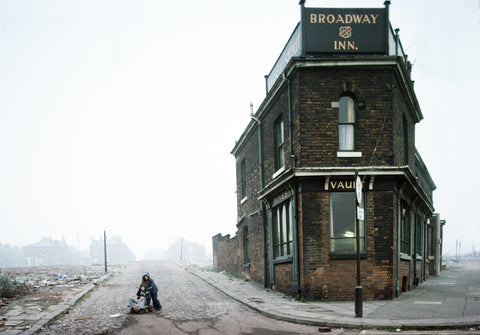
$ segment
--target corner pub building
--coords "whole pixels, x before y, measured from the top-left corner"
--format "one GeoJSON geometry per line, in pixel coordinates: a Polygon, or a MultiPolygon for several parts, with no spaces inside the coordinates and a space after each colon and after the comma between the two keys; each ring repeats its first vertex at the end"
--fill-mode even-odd
{"type": "Polygon", "coordinates": [[[251,120],[231,151],[236,160],[237,182],[237,231],[234,237],[218,235],[213,236],[213,261],[216,268],[247,277],[270,288],[304,299],[354,300],[357,275],[357,258],[356,239],[358,234],[361,282],[364,300],[391,299],[421,283],[431,275],[438,274],[441,264],[442,221],[434,210],[432,194],[436,187],[415,145],[415,125],[423,118],[410,76],[411,66],[402,47],[397,30],[393,30],[389,21],[389,0],[380,8],[308,8],[301,0],[301,19],[266,79],[267,95],[251,120]],[[356,172],[362,183],[360,210],[356,209],[356,172]],[[356,211],[363,214],[356,229],[356,211]]]}

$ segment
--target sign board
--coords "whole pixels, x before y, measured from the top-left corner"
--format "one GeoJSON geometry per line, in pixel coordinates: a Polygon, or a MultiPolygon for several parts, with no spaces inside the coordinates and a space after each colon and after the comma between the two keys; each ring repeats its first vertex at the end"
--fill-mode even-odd
{"type": "Polygon", "coordinates": [[[302,19],[303,49],[305,53],[359,53],[388,54],[388,8],[314,8],[302,6],[302,19]]]}
{"type": "Polygon", "coordinates": [[[301,26],[302,25],[298,24],[289,39],[283,50],[272,69],[267,77],[267,91],[269,91],[273,86],[278,78],[283,72],[286,66],[292,57],[297,57],[301,55],[302,46],[301,43],[302,38],[301,35],[301,26]]]}
{"type": "Polygon", "coordinates": [[[355,187],[356,193],[357,203],[360,204],[362,200],[362,184],[361,180],[359,176],[356,177],[355,187]]]}
{"type": "Polygon", "coordinates": [[[358,207],[357,205],[357,219],[360,220],[364,220],[364,208],[358,207]]]}

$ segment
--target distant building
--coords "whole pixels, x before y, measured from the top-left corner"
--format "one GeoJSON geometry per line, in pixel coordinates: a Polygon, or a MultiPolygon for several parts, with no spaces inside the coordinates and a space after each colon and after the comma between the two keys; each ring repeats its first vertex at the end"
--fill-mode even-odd
{"type": "Polygon", "coordinates": [[[175,242],[170,245],[167,254],[168,259],[173,259],[192,260],[190,261],[197,260],[205,260],[206,256],[205,247],[196,242],[189,241],[181,238],[178,238],[175,242]]]}
{"type": "Polygon", "coordinates": [[[52,265],[78,263],[79,258],[79,252],[74,248],[67,245],[64,239],[61,241],[52,239],[52,237],[43,237],[40,241],[23,247],[23,254],[26,266],[52,265]]]}
{"type": "MultiPolygon", "coordinates": [[[[135,261],[136,257],[130,248],[123,242],[119,236],[112,236],[111,239],[107,239],[106,243],[107,245],[107,262],[111,262],[115,263],[120,262],[135,261]]],[[[99,239],[97,240],[92,238],[90,245],[90,258],[93,263],[104,263],[104,239],[99,239]]]]}
{"type": "Polygon", "coordinates": [[[0,242],[0,267],[19,267],[25,265],[22,248],[15,246],[11,246],[7,244],[2,245],[0,242]]]}
{"type": "Polygon", "coordinates": [[[163,249],[148,249],[144,254],[144,259],[147,260],[162,260],[167,259],[167,250],[163,249]]]}
{"type": "Polygon", "coordinates": [[[389,1],[385,1],[385,8],[307,8],[301,0],[302,18],[266,79],[267,95],[247,126],[231,151],[236,160],[237,182],[237,231],[234,237],[218,235],[213,237],[213,259],[215,267],[246,276],[269,287],[292,295],[309,299],[354,300],[357,275],[357,255],[360,263],[362,285],[365,300],[391,299],[412,288],[440,271],[443,222],[434,210],[433,193],[436,187],[415,145],[415,127],[423,118],[410,76],[411,67],[396,31],[392,29],[389,20],[389,1]]]}

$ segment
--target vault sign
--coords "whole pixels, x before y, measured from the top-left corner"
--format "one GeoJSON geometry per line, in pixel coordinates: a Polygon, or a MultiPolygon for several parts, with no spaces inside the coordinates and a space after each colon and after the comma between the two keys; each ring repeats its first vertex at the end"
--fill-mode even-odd
{"type": "Polygon", "coordinates": [[[388,53],[387,33],[388,31],[388,8],[314,8],[302,6],[302,30],[305,53],[372,53],[383,54],[388,53]]]}

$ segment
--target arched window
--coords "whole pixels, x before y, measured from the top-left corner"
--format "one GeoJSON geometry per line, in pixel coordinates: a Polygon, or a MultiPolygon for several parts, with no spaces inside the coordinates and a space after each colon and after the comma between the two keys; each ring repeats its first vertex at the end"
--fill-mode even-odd
{"type": "Polygon", "coordinates": [[[355,101],[351,97],[347,96],[342,96],[339,101],[339,151],[351,151],[355,150],[355,139],[356,117],[356,110],[355,101]]]}

